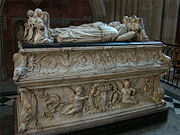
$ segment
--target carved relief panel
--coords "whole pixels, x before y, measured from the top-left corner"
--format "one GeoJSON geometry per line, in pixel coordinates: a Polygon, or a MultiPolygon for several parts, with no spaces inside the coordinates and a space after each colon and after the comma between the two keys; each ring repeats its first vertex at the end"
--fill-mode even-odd
{"type": "Polygon", "coordinates": [[[18,53],[18,57],[15,61],[15,71],[20,67],[27,68],[26,70],[28,71],[26,75],[21,75],[21,79],[29,80],[30,79],[36,79],[39,77],[44,78],[48,75],[49,76],[56,76],[60,77],[68,75],[77,75],[80,73],[84,75],[98,73],[102,74],[105,72],[112,72],[127,71],[133,69],[139,68],[144,69],[148,69],[150,65],[152,69],[153,68],[158,68],[163,66],[163,64],[169,63],[167,58],[165,58],[161,52],[160,48],[143,49],[141,48],[126,48],[128,49],[104,50],[79,51],[55,52],[32,53],[25,56],[18,53]],[[17,66],[17,62],[19,63],[20,60],[20,64],[17,66]]]}
{"type": "Polygon", "coordinates": [[[91,83],[79,84],[75,84],[66,86],[58,87],[34,89],[30,90],[23,88],[19,90],[20,94],[21,104],[20,110],[21,116],[21,131],[25,131],[29,129],[34,129],[38,125],[41,129],[41,125],[48,126],[53,122],[60,123],[58,122],[64,123],[75,120],[77,117],[82,118],[95,113],[100,113],[120,109],[122,112],[131,108],[135,108],[142,105],[140,104],[148,104],[152,102],[161,103],[162,97],[158,97],[158,93],[162,93],[162,89],[158,89],[154,85],[154,81],[156,81],[156,76],[150,76],[143,78],[139,78],[120,80],[122,79],[111,81],[104,81],[91,83]],[[160,101],[161,102],[156,102],[156,101],[160,101]]]}

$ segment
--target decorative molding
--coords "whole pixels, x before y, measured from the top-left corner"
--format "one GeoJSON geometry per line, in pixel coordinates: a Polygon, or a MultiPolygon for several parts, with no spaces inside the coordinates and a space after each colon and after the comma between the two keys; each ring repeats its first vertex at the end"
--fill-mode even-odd
{"type": "Polygon", "coordinates": [[[108,72],[129,71],[133,69],[137,69],[137,65],[142,70],[149,69],[150,65],[152,69],[156,69],[162,66],[164,62],[167,67],[169,67],[170,59],[166,56],[162,55],[161,48],[140,48],[131,48],[123,49],[100,50],[96,49],[91,51],[73,51],[59,52],[49,53],[51,52],[38,53],[38,52],[30,54],[26,54],[24,55],[20,53],[15,54],[14,57],[15,61],[14,80],[18,81],[17,77],[22,79],[20,80],[28,80],[37,79],[40,77],[45,79],[47,75],[52,77],[57,75],[61,77],[68,75],[77,75],[80,73],[85,75],[98,73],[103,74],[105,70],[108,74],[108,72]]]}

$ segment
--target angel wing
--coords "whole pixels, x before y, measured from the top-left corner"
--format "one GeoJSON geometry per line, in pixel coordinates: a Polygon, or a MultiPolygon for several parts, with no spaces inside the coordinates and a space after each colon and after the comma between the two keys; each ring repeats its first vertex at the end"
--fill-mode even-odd
{"type": "Polygon", "coordinates": [[[143,30],[144,28],[144,23],[142,18],[139,18],[139,23],[141,26],[143,30]]]}
{"type": "Polygon", "coordinates": [[[42,18],[48,29],[50,26],[50,18],[49,13],[44,11],[42,15],[43,15],[42,18]]]}

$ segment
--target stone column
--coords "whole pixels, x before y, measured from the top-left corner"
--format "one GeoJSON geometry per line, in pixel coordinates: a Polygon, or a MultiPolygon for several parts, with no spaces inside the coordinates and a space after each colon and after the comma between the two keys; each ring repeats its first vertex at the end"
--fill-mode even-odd
{"type": "Polygon", "coordinates": [[[106,13],[105,4],[103,0],[89,0],[89,2],[93,12],[93,19],[94,23],[96,21],[101,21],[105,22],[106,17],[106,13]]]}
{"type": "Polygon", "coordinates": [[[7,79],[7,72],[5,64],[4,53],[3,38],[3,20],[2,11],[4,3],[5,0],[1,0],[0,3],[1,4],[0,7],[0,81],[3,80],[7,79]]]}

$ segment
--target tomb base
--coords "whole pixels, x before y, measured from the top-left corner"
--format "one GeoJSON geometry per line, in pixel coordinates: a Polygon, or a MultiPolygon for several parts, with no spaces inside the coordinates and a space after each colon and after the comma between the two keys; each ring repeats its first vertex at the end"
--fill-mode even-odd
{"type": "Polygon", "coordinates": [[[17,120],[16,124],[17,130],[17,134],[57,134],[71,132],[96,127],[99,128],[104,125],[114,125],[111,123],[128,123],[123,129],[126,127],[130,128],[133,123],[130,123],[135,120],[140,123],[143,123],[151,118],[155,120],[158,118],[163,119],[166,117],[168,109],[162,99],[164,95],[164,92],[160,85],[160,77],[170,68],[170,58],[166,56],[162,53],[163,44],[160,42],[139,42],[131,43],[123,42],[125,43],[102,43],[76,44],[72,44],[62,45],[58,44],[32,45],[20,44],[20,49],[18,53],[14,55],[15,68],[14,73],[14,80],[18,87],[18,96],[16,100],[16,104],[17,120]]]}

